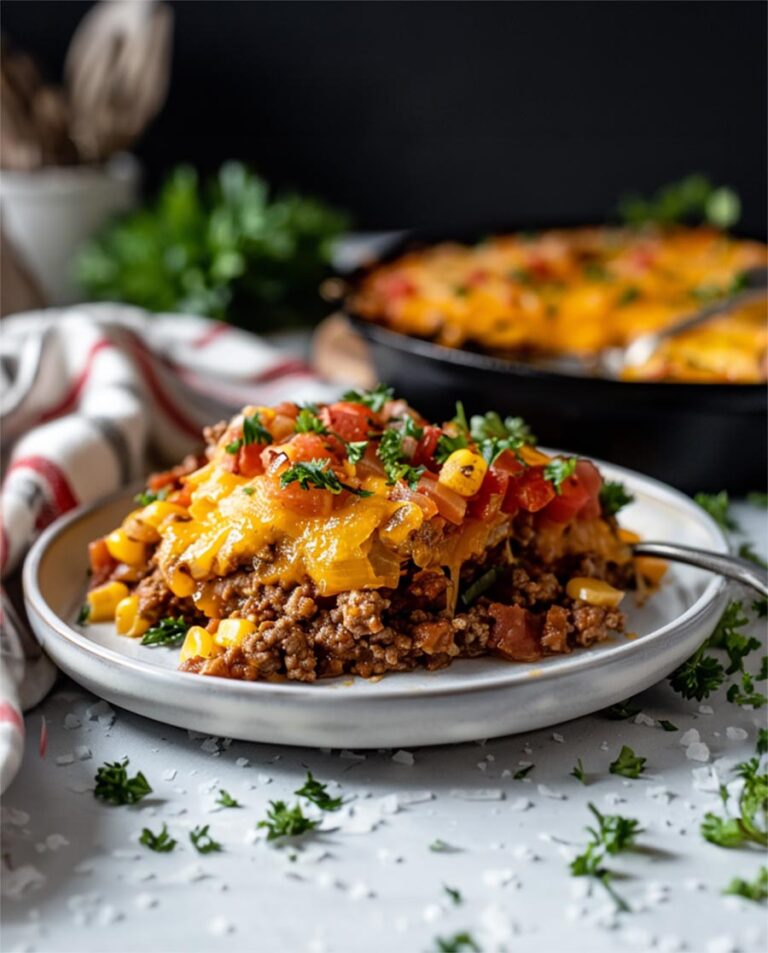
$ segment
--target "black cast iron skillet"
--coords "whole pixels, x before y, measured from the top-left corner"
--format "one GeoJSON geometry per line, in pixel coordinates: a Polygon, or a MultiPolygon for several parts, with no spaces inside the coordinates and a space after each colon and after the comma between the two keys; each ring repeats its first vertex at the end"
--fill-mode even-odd
{"type": "Polygon", "coordinates": [[[392,331],[363,319],[351,308],[351,291],[367,269],[415,248],[443,240],[469,241],[464,237],[410,235],[394,242],[363,269],[341,276],[348,291],[341,308],[368,343],[377,374],[429,418],[442,421],[453,416],[455,400],[463,400],[467,414],[494,409],[502,415],[524,416],[541,443],[609,460],[661,479],[689,493],[727,489],[733,496],[765,488],[768,442],[767,391],[763,385],[628,382],[571,374],[467,350],[450,348],[392,331]]]}

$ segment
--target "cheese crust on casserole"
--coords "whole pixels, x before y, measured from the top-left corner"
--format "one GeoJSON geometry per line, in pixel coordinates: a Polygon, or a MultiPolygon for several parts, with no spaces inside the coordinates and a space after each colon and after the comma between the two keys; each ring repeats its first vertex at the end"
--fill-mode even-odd
{"type": "MultiPolygon", "coordinates": [[[[572,354],[588,357],[609,346],[624,346],[638,335],[660,329],[739,288],[743,271],[768,265],[768,249],[760,242],[736,239],[711,228],[678,228],[672,230],[589,228],[492,237],[473,246],[445,243],[408,253],[389,263],[376,266],[362,279],[352,303],[361,316],[397,331],[452,347],[469,348],[516,358],[572,354]]],[[[767,380],[768,323],[765,303],[758,302],[666,342],[646,365],[631,371],[632,379],[752,383],[767,380]]]]}
{"type": "Polygon", "coordinates": [[[629,498],[618,484],[605,484],[593,463],[572,457],[550,457],[537,449],[523,421],[491,413],[468,420],[460,404],[453,421],[432,425],[384,387],[327,405],[252,407],[207,431],[207,452],[151,479],[138,507],[111,534],[90,544],[91,588],[84,608],[88,623],[114,619],[119,633],[156,646],[181,644],[181,668],[192,672],[253,680],[286,678],[307,681],[340,674],[372,675],[448,664],[455,658],[494,654],[511,661],[530,661],[600,641],[623,630],[624,618],[618,607],[626,588],[653,586],[664,569],[652,561],[632,560],[628,535],[619,529],[614,514],[629,498]]]}

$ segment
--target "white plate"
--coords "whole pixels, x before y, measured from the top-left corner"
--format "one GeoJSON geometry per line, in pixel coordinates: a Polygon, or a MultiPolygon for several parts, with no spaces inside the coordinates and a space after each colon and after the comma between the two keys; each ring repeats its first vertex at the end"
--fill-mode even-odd
{"type": "MultiPolygon", "coordinates": [[[[244,682],[177,672],[177,649],[143,647],[139,641],[115,635],[112,623],[78,627],[74,621],[85,592],[88,542],[114,528],[132,506],[131,494],[124,493],[92,508],[75,511],[48,529],[33,547],[24,569],[25,599],[32,627],[51,658],[76,681],[113,703],[159,721],[220,736],[273,743],[354,748],[406,746],[449,743],[499,736],[550,726],[599,710],[656,683],[687,658],[712,631],[727,599],[725,581],[695,569],[672,565],[660,591],[643,607],[628,606],[630,637],[618,636],[611,642],[532,664],[510,663],[494,658],[462,660],[441,671],[390,674],[379,681],[328,679],[313,684],[244,682]]],[[[606,479],[619,479],[637,498],[622,514],[622,524],[649,539],[673,541],[727,553],[727,541],[708,515],[684,495],[656,481],[612,465],[600,464],[606,479]]]]}

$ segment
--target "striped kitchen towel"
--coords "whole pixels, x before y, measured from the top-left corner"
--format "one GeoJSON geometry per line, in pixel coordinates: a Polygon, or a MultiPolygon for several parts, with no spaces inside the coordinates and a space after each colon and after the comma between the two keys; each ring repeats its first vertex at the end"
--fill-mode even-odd
{"type": "MultiPolygon", "coordinates": [[[[227,417],[244,404],[330,399],[338,395],[338,388],[323,384],[300,359],[285,355],[254,335],[222,323],[190,315],[152,315],[135,308],[109,303],[26,313],[4,319],[0,325],[0,425],[2,429],[2,525],[0,529],[0,562],[3,578],[18,568],[31,543],[51,521],[77,505],[91,503],[142,477],[150,468],[173,464],[201,445],[201,427],[227,417]]],[[[0,747],[4,746],[6,730],[13,732],[15,746],[22,733],[18,699],[9,698],[8,684],[19,680],[3,678],[0,687],[0,747]]],[[[20,670],[16,661],[5,668],[12,672],[20,670]]]]}

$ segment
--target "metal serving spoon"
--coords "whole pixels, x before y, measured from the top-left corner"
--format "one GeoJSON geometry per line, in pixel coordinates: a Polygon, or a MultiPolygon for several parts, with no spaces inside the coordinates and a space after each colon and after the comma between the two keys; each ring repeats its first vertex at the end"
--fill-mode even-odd
{"type": "Polygon", "coordinates": [[[755,267],[744,271],[740,275],[743,290],[711,304],[659,330],[643,334],[635,338],[625,348],[607,348],[598,355],[598,367],[601,372],[607,372],[611,376],[620,377],[624,369],[643,365],[650,359],[664,340],[690,330],[706,323],[716,317],[727,314],[747,304],[764,299],[768,288],[768,267],[755,267]]]}
{"type": "Polygon", "coordinates": [[[635,543],[632,548],[634,555],[662,558],[669,561],[687,564],[718,574],[741,583],[751,588],[764,597],[768,597],[768,571],[746,560],[737,557],[672,543],[648,541],[635,543]]]}

